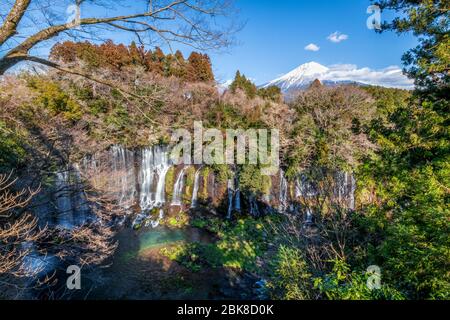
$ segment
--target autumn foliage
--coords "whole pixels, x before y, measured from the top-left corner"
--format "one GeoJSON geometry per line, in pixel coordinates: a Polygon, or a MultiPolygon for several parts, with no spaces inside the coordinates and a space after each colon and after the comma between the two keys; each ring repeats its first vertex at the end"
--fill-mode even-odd
{"type": "Polygon", "coordinates": [[[107,68],[113,71],[121,71],[128,67],[142,67],[145,71],[168,77],[173,76],[189,82],[207,82],[214,81],[214,77],[211,62],[208,55],[195,52],[192,52],[186,60],[180,51],[176,51],[175,54],[165,54],[158,46],[153,50],[147,50],[142,46],[138,46],[133,42],[128,46],[121,44],[116,44],[110,40],[98,45],[87,42],[74,42],[68,41],[56,44],[51,51],[51,60],[61,62],[68,64],[74,64],[81,61],[89,69],[107,68]]]}

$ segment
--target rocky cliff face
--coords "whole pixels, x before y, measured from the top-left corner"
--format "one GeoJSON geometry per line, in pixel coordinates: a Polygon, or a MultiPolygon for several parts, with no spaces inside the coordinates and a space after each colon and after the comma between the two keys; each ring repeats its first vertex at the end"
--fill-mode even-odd
{"type": "MultiPolygon", "coordinates": [[[[84,198],[81,186],[81,176],[93,176],[97,184],[105,185],[114,195],[115,200],[123,209],[123,215],[131,217],[138,223],[148,217],[153,217],[147,224],[157,226],[160,219],[167,213],[206,208],[229,219],[239,213],[246,213],[255,216],[280,212],[308,213],[309,217],[313,214],[307,207],[308,199],[316,199],[325,189],[306,175],[300,175],[292,181],[288,181],[282,169],[275,175],[268,178],[263,192],[251,192],[241,188],[238,168],[232,168],[230,178],[223,179],[207,166],[181,165],[175,166],[170,162],[169,149],[165,146],[155,146],[139,150],[128,150],[120,146],[113,146],[104,154],[87,157],[63,173],[56,174],[55,184],[58,191],[54,199],[55,211],[51,216],[56,217],[53,221],[66,229],[82,224],[89,216],[89,202],[84,198]]],[[[337,172],[333,174],[332,196],[349,209],[355,208],[355,195],[356,181],[350,173],[337,172]]]]}

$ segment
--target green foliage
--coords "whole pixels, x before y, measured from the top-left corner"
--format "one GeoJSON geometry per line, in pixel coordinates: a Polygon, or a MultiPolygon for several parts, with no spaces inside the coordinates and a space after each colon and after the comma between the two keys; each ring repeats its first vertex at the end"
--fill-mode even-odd
{"type": "Polygon", "coordinates": [[[276,86],[270,86],[266,88],[262,88],[258,89],[255,84],[244,75],[241,75],[240,71],[237,71],[234,79],[229,88],[230,88],[231,92],[236,93],[236,90],[241,90],[245,93],[248,98],[252,99],[258,96],[266,100],[274,102],[280,102],[282,98],[282,94],[280,88],[276,86]]]}
{"type": "Polygon", "coordinates": [[[26,154],[25,150],[23,146],[24,139],[19,137],[15,132],[8,127],[6,123],[0,120],[0,172],[10,171],[11,169],[20,167],[23,162],[25,158],[26,154]]]}
{"type": "Polygon", "coordinates": [[[368,278],[370,274],[354,272],[351,272],[349,265],[340,259],[336,259],[333,263],[333,267],[332,272],[320,278],[315,278],[314,283],[315,288],[319,290],[321,294],[328,299],[333,300],[399,300],[404,298],[401,293],[392,288],[382,284],[380,289],[370,289],[367,283],[368,278]]]}
{"type": "Polygon", "coordinates": [[[221,165],[213,165],[211,166],[213,170],[218,182],[221,183],[225,183],[234,176],[229,166],[220,164],[221,165]]]}
{"type": "Polygon", "coordinates": [[[276,86],[270,86],[266,88],[262,88],[258,89],[257,94],[257,95],[266,100],[268,100],[274,102],[278,102],[282,100],[282,93],[280,88],[276,86]]]}
{"type": "Polygon", "coordinates": [[[216,217],[197,217],[190,222],[191,226],[201,229],[203,229],[215,234],[218,234],[219,232],[227,227],[228,222],[216,217]]]}
{"type": "Polygon", "coordinates": [[[213,127],[225,129],[232,128],[246,128],[250,125],[246,122],[247,120],[237,108],[231,105],[223,103],[217,103],[211,107],[206,116],[206,122],[208,126],[213,127]]]}
{"type": "Polygon", "coordinates": [[[203,202],[204,201],[208,200],[208,181],[210,173],[210,167],[206,166],[202,169],[201,176],[203,181],[202,186],[201,192],[199,194],[199,200],[200,198],[203,202]]]}
{"type": "Polygon", "coordinates": [[[249,193],[255,195],[260,195],[267,194],[270,189],[271,181],[269,176],[263,176],[261,173],[261,167],[254,165],[241,165],[239,173],[239,181],[240,189],[245,193],[249,193]]]}
{"type": "Polygon", "coordinates": [[[164,225],[170,228],[177,229],[183,228],[187,226],[189,223],[189,215],[185,212],[182,211],[180,212],[174,216],[170,216],[166,218],[162,221],[162,225],[164,225]]]}
{"type": "Polygon", "coordinates": [[[96,99],[93,99],[89,104],[89,112],[93,115],[97,115],[107,113],[107,112],[109,109],[110,104],[109,103],[106,99],[100,98],[96,99]]]}
{"type": "Polygon", "coordinates": [[[367,137],[362,129],[373,119],[375,109],[369,95],[361,89],[345,86],[333,88],[325,87],[319,87],[308,90],[299,94],[293,105],[296,112],[296,121],[290,138],[299,143],[294,143],[286,156],[288,167],[287,173],[289,177],[295,176],[302,168],[311,167],[324,167],[330,169],[347,170],[356,167],[373,148],[367,141],[367,137]]]}
{"type": "Polygon", "coordinates": [[[412,32],[419,37],[419,45],[405,54],[403,60],[405,66],[409,67],[407,71],[411,77],[415,79],[417,84],[423,87],[432,87],[436,89],[443,85],[447,87],[449,79],[450,43],[449,28],[449,8],[448,1],[426,1],[404,0],[383,0],[379,2],[381,9],[390,10],[395,10],[399,12],[399,16],[389,23],[383,25],[383,30],[392,30],[398,33],[412,32]]]}
{"type": "Polygon", "coordinates": [[[48,109],[53,115],[57,115],[62,114],[68,121],[75,122],[81,119],[82,115],[82,110],[78,103],[74,100],[64,91],[59,86],[59,85],[51,81],[37,77],[29,77],[28,82],[29,86],[38,93],[35,99],[34,103],[41,107],[48,109]]]}
{"type": "Polygon", "coordinates": [[[197,227],[202,228],[217,234],[218,240],[214,244],[196,245],[196,255],[207,265],[214,267],[223,267],[249,271],[256,271],[257,267],[257,258],[262,256],[266,250],[266,244],[264,240],[266,236],[266,232],[264,228],[264,221],[259,221],[252,219],[239,220],[235,223],[228,222],[215,218],[197,219],[192,220],[191,225],[197,227]]]}
{"type": "Polygon", "coordinates": [[[168,171],[167,172],[165,179],[165,195],[167,199],[172,199],[174,190],[173,190],[175,182],[175,167],[170,167],[168,171]]]}
{"type": "Polygon", "coordinates": [[[252,83],[249,79],[247,79],[245,75],[241,75],[240,71],[237,71],[234,80],[229,87],[232,92],[235,93],[237,89],[244,91],[247,96],[251,99],[255,98],[257,93],[257,89],[256,85],[252,83]]]}
{"type": "Polygon", "coordinates": [[[184,200],[185,202],[189,202],[192,200],[192,196],[193,192],[195,175],[196,171],[195,167],[191,166],[186,169],[185,173],[186,177],[185,186],[185,190],[183,194],[184,200]]]}
{"type": "Polygon", "coordinates": [[[161,248],[160,253],[165,256],[171,260],[179,263],[188,269],[193,272],[197,272],[201,270],[202,266],[199,261],[198,257],[195,253],[197,244],[182,244],[167,248],[161,248]]]}
{"type": "Polygon", "coordinates": [[[227,227],[218,234],[220,240],[215,245],[217,249],[221,252],[221,262],[224,267],[229,267],[241,270],[254,271],[256,270],[256,258],[262,256],[265,250],[264,235],[265,235],[263,223],[252,219],[246,219],[244,220],[239,220],[234,224],[227,225],[227,227]]]}
{"type": "Polygon", "coordinates": [[[377,142],[380,148],[375,157],[370,157],[361,169],[362,177],[373,190],[377,197],[378,205],[369,207],[370,213],[367,220],[373,220],[372,229],[376,234],[371,258],[383,261],[385,278],[409,299],[449,299],[450,283],[449,263],[450,259],[449,224],[450,211],[448,204],[450,147],[448,101],[448,88],[449,84],[448,65],[450,65],[448,27],[448,10],[445,6],[445,2],[436,1],[388,0],[380,2],[383,9],[394,9],[403,14],[391,23],[383,25],[385,30],[393,30],[399,33],[411,31],[420,36],[419,45],[404,56],[404,61],[409,73],[416,81],[418,88],[408,100],[404,96],[394,97],[379,90],[375,93],[378,97],[378,107],[380,115],[370,128],[372,140],[377,142]]]}
{"type": "Polygon", "coordinates": [[[312,276],[308,270],[308,266],[301,253],[297,248],[291,248],[283,245],[278,248],[277,254],[271,264],[271,280],[269,285],[272,295],[275,299],[288,300],[305,300],[313,298],[312,293],[313,293],[312,276]]]}

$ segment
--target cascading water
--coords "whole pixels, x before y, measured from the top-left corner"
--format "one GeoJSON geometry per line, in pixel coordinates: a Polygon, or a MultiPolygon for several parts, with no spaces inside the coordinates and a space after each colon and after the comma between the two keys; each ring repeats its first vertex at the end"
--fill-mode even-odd
{"type": "Polygon", "coordinates": [[[153,157],[154,153],[152,148],[142,150],[141,156],[140,179],[140,206],[141,210],[145,210],[153,204],[155,200],[154,197],[154,193],[152,192],[153,182],[155,174],[154,158],[153,157]]]}
{"type": "Polygon", "coordinates": [[[231,179],[229,179],[227,185],[228,203],[227,215],[227,219],[231,219],[232,215],[233,207],[233,203],[234,189],[233,180],[231,179]]]}
{"type": "Polygon", "coordinates": [[[74,206],[75,217],[75,221],[76,225],[80,225],[84,224],[90,215],[91,212],[87,198],[83,191],[84,189],[84,185],[82,182],[81,172],[79,167],[76,163],[73,167],[74,184],[76,192],[74,193],[72,198],[72,202],[74,206]]]}
{"type": "Polygon", "coordinates": [[[249,202],[249,206],[250,214],[255,217],[258,217],[260,214],[260,212],[258,204],[255,196],[254,195],[250,195],[248,200],[249,202]]]}
{"type": "Polygon", "coordinates": [[[63,228],[70,229],[85,223],[90,213],[88,202],[83,192],[83,185],[79,169],[77,165],[72,166],[74,167],[67,167],[64,171],[56,173],[56,184],[55,182],[56,191],[54,195],[57,213],[56,225],[63,228]]]}
{"type": "Polygon", "coordinates": [[[302,195],[302,188],[301,183],[299,178],[297,177],[295,181],[295,198],[297,198],[297,199],[301,197],[302,197],[303,193],[302,195]]]}
{"type": "Polygon", "coordinates": [[[306,221],[304,221],[308,224],[311,224],[313,221],[313,214],[311,208],[306,208],[306,221]]]}
{"type": "Polygon", "coordinates": [[[174,190],[172,202],[172,206],[181,206],[182,204],[182,196],[184,185],[184,181],[186,169],[188,168],[188,166],[184,166],[180,172],[174,186],[174,190]]]}
{"type": "Polygon", "coordinates": [[[356,184],[356,180],[353,174],[352,173],[350,180],[351,178],[351,183],[349,199],[349,208],[352,210],[356,209],[355,208],[355,200],[356,184]]]}
{"type": "Polygon", "coordinates": [[[280,201],[279,207],[279,211],[282,212],[286,211],[286,210],[288,206],[288,183],[283,170],[280,170],[280,186],[279,203],[280,201]]]}
{"type": "Polygon", "coordinates": [[[241,201],[240,196],[241,194],[239,184],[239,177],[236,173],[235,178],[235,195],[234,208],[237,212],[241,212],[241,201]]]}
{"type": "MultiPolygon", "coordinates": [[[[123,207],[127,209],[134,203],[140,203],[141,222],[154,226],[159,224],[164,211],[160,211],[160,217],[149,217],[151,210],[155,208],[163,209],[165,202],[166,176],[172,165],[169,159],[169,148],[162,146],[156,146],[137,152],[127,150],[119,146],[113,146],[110,153],[111,161],[109,161],[114,174],[112,176],[118,186],[117,190],[118,198],[123,207]]],[[[63,212],[58,217],[58,224],[68,228],[79,224],[78,217],[82,216],[75,211],[74,206],[81,211],[89,212],[89,208],[82,197],[68,194],[69,179],[82,180],[71,171],[71,174],[64,172],[57,175],[57,184],[59,191],[56,203],[59,212],[63,212]]],[[[355,196],[356,182],[353,174],[342,172],[336,172],[334,176],[335,180],[335,197],[351,209],[355,208],[355,196]]],[[[227,216],[231,220],[234,211],[240,212],[241,208],[241,194],[238,174],[237,173],[228,181],[227,192],[228,201],[227,216]]],[[[314,180],[310,180],[306,174],[300,174],[295,181],[293,195],[297,199],[301,197],[308,198],[319,194],[319,192],[314,180]]],[[[283,170],[279,171],[278,210],[285,213],[291,205],[292,212],[296,209],[289,199],[289,185],[283,170]]],[[[186,172],[189,166],[183,166],[177,176],[173,190],[172,206],[181,206],[183,202],[183,196],[186,172]]],[[[202,167],[198,167],[195,173],[190,207],[195,208],[198,204],[198,196],[200,185],[202,167]]],[[[256,216],[260,215],[257,195],[246,195],[246,203],[250,214],[256,216]]],[[[95,173],[102,163],[93,156],[84,158],[81,166],[83,170],[89,169],[95,173]]],[[[214,186],[214,181],[208,181],[209,188],[208,193],[212,198],[216,197],[214,186]]],[[[306,222],[312,222],[312,211],[305,211],[306,217],[306,222]]],[[[264,197],[269,204],[271,192],[264,197]]],[[[215,179],[213,174],[210,180],[215,179]]],[[[75,181],[70,181],[72,186],[75,181]]]]}
{"type": "Polygon", "coordinates": [[[339,172],[336,174],[335,181],[336,185],[335,190],[335,194],[338,199],[340,203],[347,203],[348,208],[352,210],[355,208],[355,201],[356,181],[354,175],[350,173],[346,172],[339,172]]]}
{"type": "Polygon", "coordinates": [[[169,158],[169,153],[166,147],[155,147],[156,151],[154,155],[155,164],[157,169],[158,175],[158,181],[156,189],[155,200],[155,207],[159,207],[166,203],[165,194],[165,182],[167,173],[170,169],[171,165],[169,158]]]}
{"type": "Polygon", "coordinates": [[[55,193],[57,212],[57,225],[63,228],[69,229],[73,228],[74,224],[73,208],[72,204],[70,190],[71,192],[70,182],[69,177],[70,179],[69,170],[64,170],[66,171],[56,173],[56,187],[57,192],[55,193]]]}
{"type": "Polygon", "coordinates": [[[116,145],[111,147],[112,161],[112,165],[114,170],[114,174],[119,195],[118,198],[119,204],[120,204],[127,209],[132,206],[135,196],[136,191],[135,186],[135,180],[134,167],[135,163],[134,156],[134,152],[127,150],[121,146],[116,145]]]}
{"type": "Polygon", "coordinates": [[[191,208],[195,208],[197,206],[198,200],[198,195],[200,178],[200,174],[203,167],[201,167],[196,171],[194,179],[194,184],[192,197],[191,204],[191,208]]]}
{"type": "Polygon", "coordinates": [[[151,226],[152,228],[156,228],[160,225],[161,221],[164,217],[164,213],[163,209],[159,209],[159,214],[157,218],[155,219],[148,219],[144,226],[148,227],[151,226]]]}
{"type": "Polygon", "coordinates": [[[169,159],[169,153],[166,147],[160,146],[155,146],[155,147],[144,149],[142,152],[142,157],[139,176],[140,178],[140,197],[139,201],[141,210],[143,211],[162,206],[166,202],[165,197],[165,182],[167,173],[171,166],[169,159]],[[155,187],[155,182],[156,184],[156,190],[155,187]]]}

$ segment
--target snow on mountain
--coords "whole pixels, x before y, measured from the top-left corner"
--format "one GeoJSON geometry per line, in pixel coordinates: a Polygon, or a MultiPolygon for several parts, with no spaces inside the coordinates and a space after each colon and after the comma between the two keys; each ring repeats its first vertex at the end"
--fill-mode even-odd
{"type": "Polygon", "coordinates": [[[399,67],[393,66],[380,70],[373,70],[369,68],[364,68],[358,69],[355,65],[343,64],[334,65],[327,67],[315,62],[310,62],[302,65],[288,73],[262,86],[262,87],[277,86],[281,88],[284,93],[307,88],[314,80],[319,79],[324,85],[334,86],[342,84],[373,85],[406,89],[413,89],[413,81],[407,78],[399,67]]]}
{"type": "Polygon", "coordinates": [[[321,77],[321,75],[326,74],[330,69],[315,62],[310,62],[300,66],[283,76],[274,80],[263,86],[266,87],[274,85],[280,87],[284,91],[288,91],[294,88],[300,88],[309,85],[313,81],[321,77]]]}

